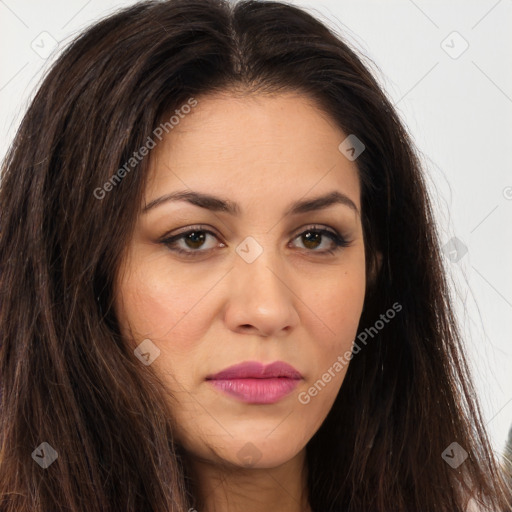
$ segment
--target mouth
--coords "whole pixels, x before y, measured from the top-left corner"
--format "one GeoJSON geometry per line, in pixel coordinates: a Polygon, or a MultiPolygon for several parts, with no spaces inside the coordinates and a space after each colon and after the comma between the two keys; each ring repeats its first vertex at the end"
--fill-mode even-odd
{"type": "Polygon", "coordinates": [[[257,404],[269,404],[276,403],[290,393],[299,383],[303,377],[292,365],[279,361],[266,365],[255,361],[243,363],[229,367],[215,374],[206,377],[206,381],[220,391],[243,402],[257,404]]]}

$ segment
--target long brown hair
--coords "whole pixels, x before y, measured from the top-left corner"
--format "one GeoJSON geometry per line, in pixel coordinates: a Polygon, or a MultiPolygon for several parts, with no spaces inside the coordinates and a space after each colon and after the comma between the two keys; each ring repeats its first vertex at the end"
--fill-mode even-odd
{"type": "Polygon", "coordinates": [[[313,510],[355,512],[463,511],[470,495],[496,512],[511,505],[499,463],[490,446],[469,375],[451,305],[432,212],[420,165],[411,141],[389,100],[355,52],[336,34],[301,9],[279,2],[244,1],[234,4],[221,0],[171,0],[140,3],[107,17],[84,32],[63,52],[42,83],[22,122],[3,165],[0,193],[0,377],[1,381],[0,454],[0,511],[11,512],[60,510],[98,512],[185,511],[196,504],[196,488],[175,431],[164,383],[137,359],[121,335],[113,310],[114,278],[130,236],[142,197],[150,157],[128,163],[163,121],[192,98],[197,100],[212,92],[229,90],[263,94],[294,90],[308,95],[348,134],[355,134],[367,147],[357,160],[362,187],[362,215],[369,283],[360,328],[368,328],[396,301],[404,309],[353,358],[331,412],[307,446],[309,499],[313,510]],[[468,457],[458,468],[448,464],[443,454],[456,441],[468,457]],[[49,447],[57,451],[57,459],[45,469],[35,462],[40,450],[52,454],[49,447]],[[375,274],[377,250],[382,254],[382,266],[375,274]]]}

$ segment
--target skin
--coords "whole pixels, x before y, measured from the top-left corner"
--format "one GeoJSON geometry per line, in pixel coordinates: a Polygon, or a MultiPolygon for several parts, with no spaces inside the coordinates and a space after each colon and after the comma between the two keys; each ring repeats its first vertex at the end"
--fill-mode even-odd
{"type": "Polygon", "coordinates": [[[198,488],[200,511],[310,511],[306,488],[305,447],[325,419],[344,380],[347,364],[305,405],[298,400],[299,393],[307,391],[353,344],[363,306],[366,279],[364,246],[360,212],[360,186],[357,167],[337,149],[346,136],[308,97],[293,93],[274,95],[237,95],[228,92],[198,98],[198,105],[153,149],[147,187],[138,220],[118,274],[116,312],[124,335],[135,346],[147,338],[161,351],[150,365],[163,377],[172,397],[172,408],[178,428],[177,436],[189,455],[198,488]],[[205,380],[206,376],[243,361],[273,362],[280,360],[291,364],[304,376],[296,389],[275,404],[248,404],[222,393],[205,380]],[[212,194],[239,203],[241,212],[237,217],[222,211],[213,212],[185,201],[166,202],[143,212],[143,208],[157,198],[180,189],[212,194]],[[292,202],[316,197],[334,191],[344,194],[354,203],[357,211],[345,204],[334,204],[325,209],[294,215],[283,215],[292,202]],[[160,240],[166,235],[181,234],[196,224],[215,233],[200,240],[185,236],[173,245],[200,255],[190,259],[175,253],[160,240]],[[314,226],[336,232],[349,242],[330,255],[325,252],[336,247],[328,236],[321,235],[311,241],[303,234],[314,226]],[[264,251],[250,264],[235,250],[250,235],[264,251]],[[254,457],[250,464],[238,454],[241,448],[254,457]]]}

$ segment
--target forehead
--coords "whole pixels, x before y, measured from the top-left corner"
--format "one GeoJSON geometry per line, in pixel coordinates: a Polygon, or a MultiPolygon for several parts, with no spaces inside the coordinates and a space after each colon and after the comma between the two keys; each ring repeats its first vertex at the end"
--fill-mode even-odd
{"type": "Polygon", "coordinates": [[[348,195],[359,209],[359,182],[357,166],[339,151],[338,146],[347,136],[309,97],[296,93],[285,93],[273,95],[235,95],[224,93],[197,98],[197,105],[186,114],[181,115],[179,121],[153,150],[145,198],[146,204],[160,194],[174,190],[187,188],[237,197],[237,202],[286,201],[287,196],[297,200],[297,195],[318,194],[336,189],[348,195]]]}

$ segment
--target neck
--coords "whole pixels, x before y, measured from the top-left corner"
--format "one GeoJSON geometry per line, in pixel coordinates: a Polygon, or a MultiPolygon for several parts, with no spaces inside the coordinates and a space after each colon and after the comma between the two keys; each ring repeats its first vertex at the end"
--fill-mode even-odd
{"type": "Polygon", "coordinates": [[[305,448],[292,459],[276,467],[268,468],[241,468],[237,466],[231,466],[198,459],[192,456],[190,460],[195,479],[199,502],[196,508],[202,512],[267,512],[271,510],[275,512],[311,512],[308,500],[305,448]]]}

